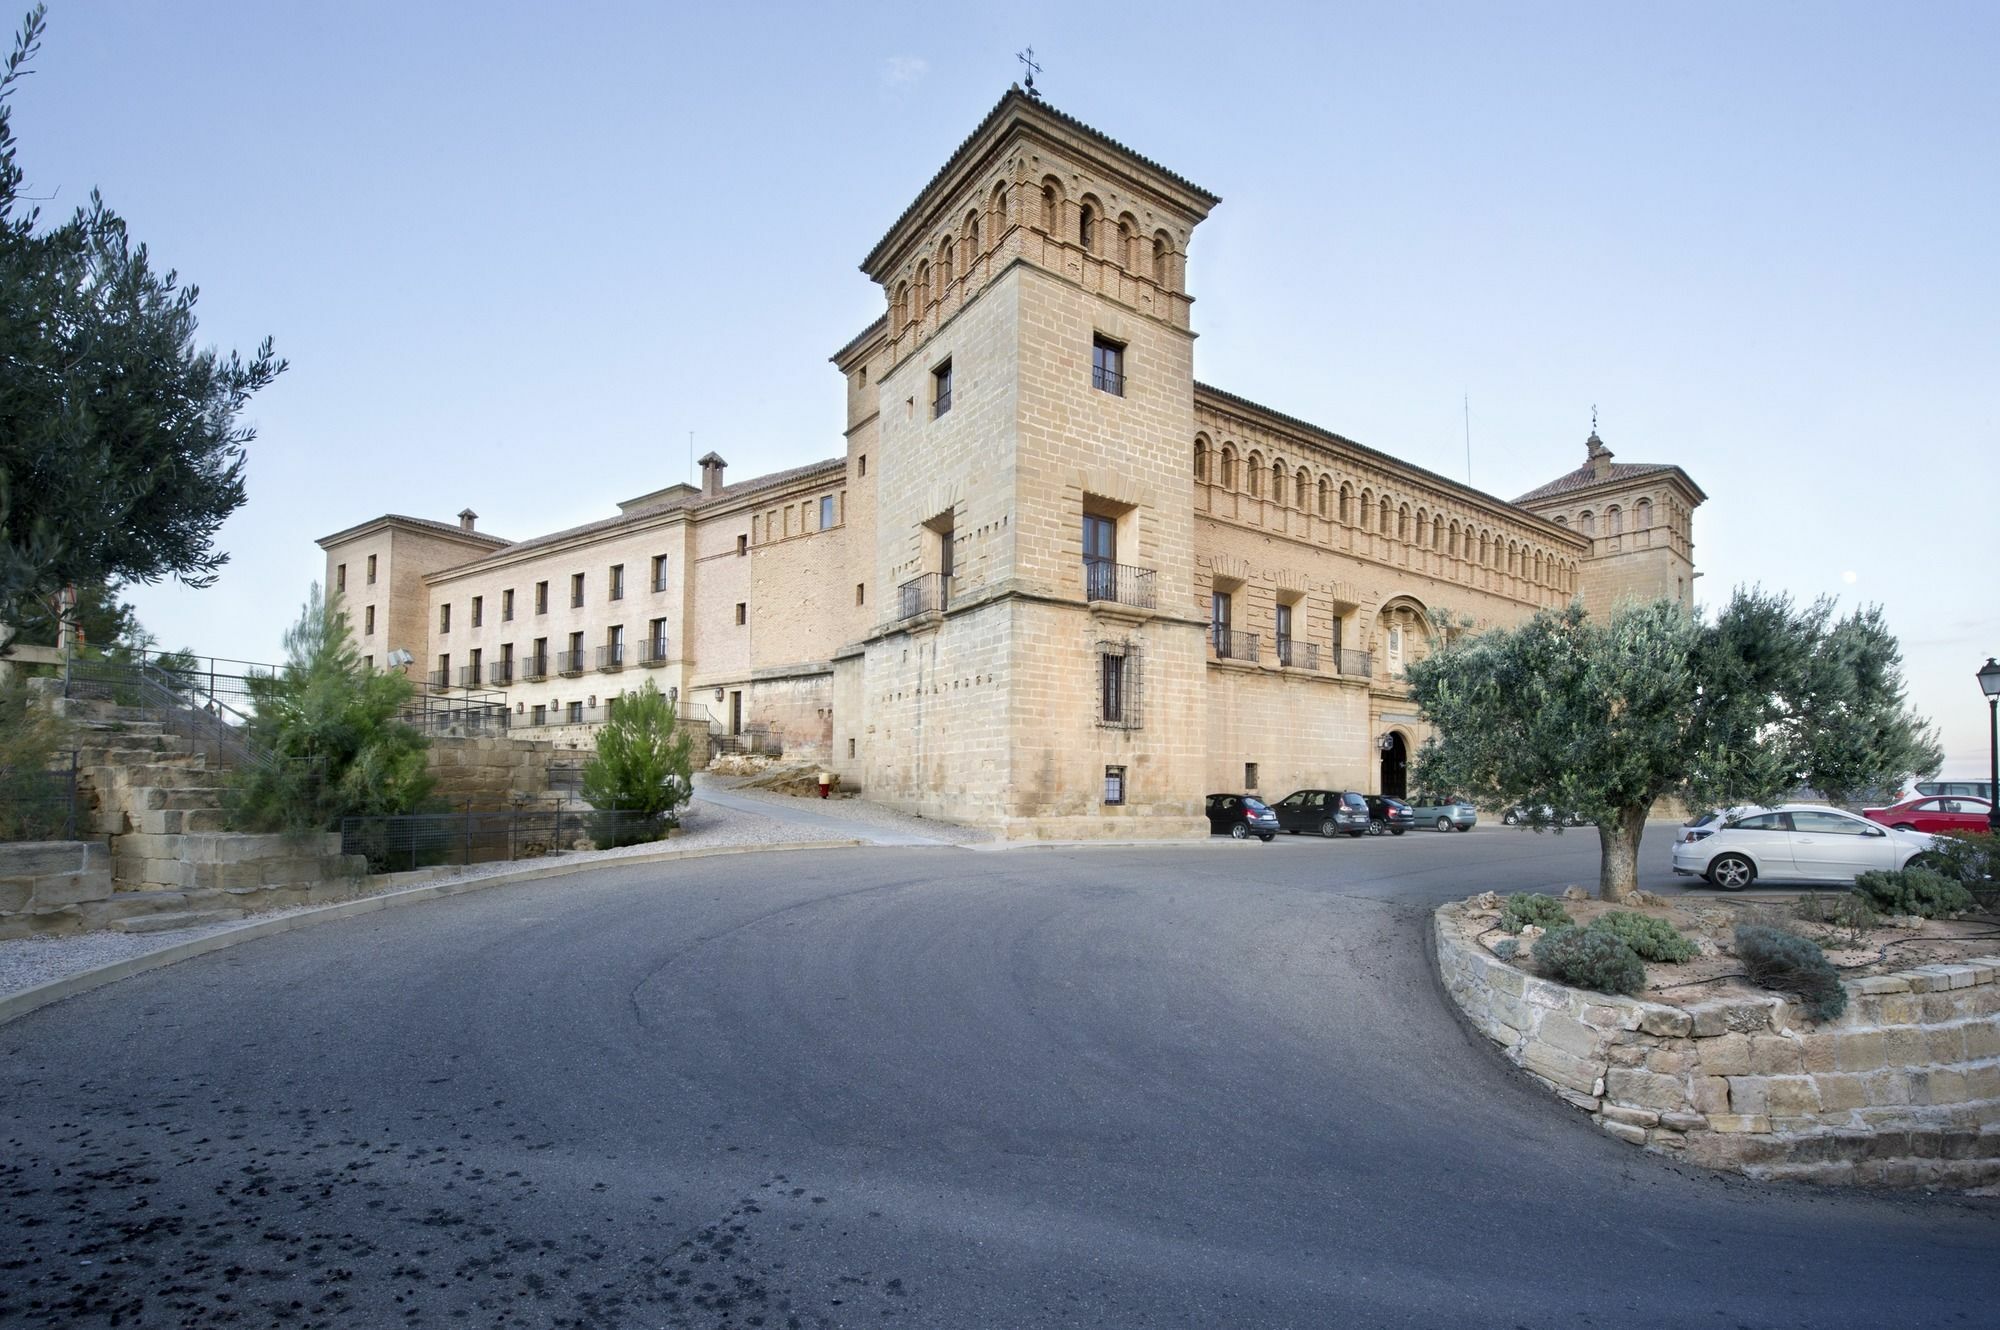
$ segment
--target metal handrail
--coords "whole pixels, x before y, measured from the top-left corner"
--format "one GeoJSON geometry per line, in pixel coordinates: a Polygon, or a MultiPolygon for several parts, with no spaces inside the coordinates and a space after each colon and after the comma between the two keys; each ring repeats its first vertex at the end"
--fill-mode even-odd
{"type": "Polygon", "coordinates": [[[618,672],[624,668],[625,645],[621,644],[607,644],[597,648],[597,667],[600,672],[618,672]]]}
{"type": "Polygon", "coordinates": [[[586,672],[586,653],[580,650],[576,651],[562,650],[558,657],[558,674],[563,677],[574,677],[586,672]]]}
{"type": "Polygon", "coordinates": [[[1213,657],[1219,660],[1234,660],[1249,663],[1258,663],[1260,659],[1260,642],[1257,634],[1237,631],[1217,626],[1210,629],[1210,646],[1213,657]]]}
{"type": "Polygon", "coordinates": [[[1156,575],[1154,570],[1128,566],[1104,559],[1086,557],[1083,562],[1086,600],[1092,602],[1112,602],[1145,609],[1156,609],[1156,575]]]}
{"type": "Polygon", "coordinates": [[[1122,396],[1125,376],[1120,372],[1098,365],[1093,365],[1093,388],[1115,395],[1122,396]]]}
{"type": "Polygon", "coordinates": [[[1275,641],[1278,662],[1281,667],[1302,669],[1317,672],[1320,668],[1320,650],[1318,644],[1282,636],[1275,641]]]}
{"type": "Polygon", "coordinates": [[[1332,652],[1335,671],[1340,675],[1366,677],[1372,675],[1372,655],[1369,651],[1342,649],[1337,649],[1332,652]]]}
{"type": "Polygon", "coordinates": [[[941,573],[925,573],[900,585],[898,589],[900,619],[906,619],[933,612],[942,612],[949,604],[950,580],[941,573]]]}

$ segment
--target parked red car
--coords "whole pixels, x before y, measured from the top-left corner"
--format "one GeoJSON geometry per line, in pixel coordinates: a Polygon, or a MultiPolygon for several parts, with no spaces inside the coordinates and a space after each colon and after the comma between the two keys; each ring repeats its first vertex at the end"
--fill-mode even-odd
{"type": "Polygon", "coordinates": [[[1931,834],[1962,832],[1984,833],[1988,828],[1991,805],[1986,800],[1967,796],[1951,797],[1921,797],[1907,800],[1889,807],[1863,809],[1863,816],[1885,826],[1931,834]]]}

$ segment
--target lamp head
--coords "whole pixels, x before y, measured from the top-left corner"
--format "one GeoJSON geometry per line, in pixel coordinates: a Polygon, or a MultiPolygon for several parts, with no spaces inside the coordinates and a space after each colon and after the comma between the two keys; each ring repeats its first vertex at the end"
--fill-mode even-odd
{"type": "Polygon", "coordinates": [[[1983,693],[1989,697],[2000,696],[2000,663],[1990,656],[1988,661],[1976,674],[1983,693]]]}

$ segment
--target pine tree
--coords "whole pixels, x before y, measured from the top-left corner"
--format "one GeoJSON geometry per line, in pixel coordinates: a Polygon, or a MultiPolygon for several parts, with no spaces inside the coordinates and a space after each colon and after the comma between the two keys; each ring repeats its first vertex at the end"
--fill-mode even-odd
{"type": "MultiPolygon", "coordinates": [[[[596,809],[616,809],[640,815],[661,833],[678,824],[678,810],[691,798],[692,740],[678,722],[676,707],[649,678],[641,690],[611,700],[607,722],[598,730],[595,755],[583,770],[582,797],[596,809]]],[[[615,839],[653,839],[653,835],[634,835],[621,830],[615,839]]]]}

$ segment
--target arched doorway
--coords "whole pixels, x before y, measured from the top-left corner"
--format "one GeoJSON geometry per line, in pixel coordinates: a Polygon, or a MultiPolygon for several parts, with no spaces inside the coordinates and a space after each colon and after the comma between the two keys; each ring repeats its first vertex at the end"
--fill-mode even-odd
{"type": "Polygon", "coordinates": [[[1407,797],[1407,748],[1405,740],[1399,732],[1390,731],[1381,745],[1380,793],[1389,797],[1401,799],[1407,797]]]}

